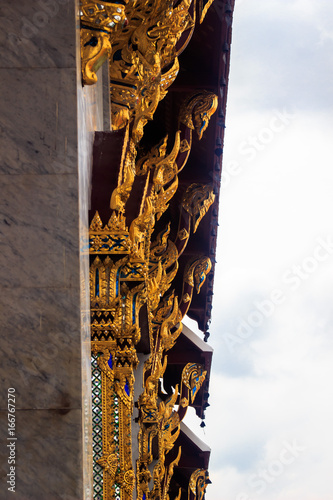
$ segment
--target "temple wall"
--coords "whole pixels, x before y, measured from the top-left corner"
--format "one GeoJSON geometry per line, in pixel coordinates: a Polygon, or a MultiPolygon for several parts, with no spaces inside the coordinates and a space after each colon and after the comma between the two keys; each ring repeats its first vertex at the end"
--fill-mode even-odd
{"type": "Polygon", "coordinates": [[[1,328],[0,401],[0,468],[1,474],[0,499],[13,498],[7,482],[9,449],[7,442],[15,443],[15,499],[83,500],[91,499],[91,449],[90,324],[87,239],[87,221],[93,130],[102,128],[106,120],[101,105],[103,93],[103,85],[82,89],[80,71],[79,26],[77,4],[68,0],[14,0],[2,4],[0,16],[1,29],[0,78],[1,91],[0,128],[0,176],[1,190],[0,245],[1,328]],[[15,440],[8,433],[7,388],[15,389],[15,440]]]}

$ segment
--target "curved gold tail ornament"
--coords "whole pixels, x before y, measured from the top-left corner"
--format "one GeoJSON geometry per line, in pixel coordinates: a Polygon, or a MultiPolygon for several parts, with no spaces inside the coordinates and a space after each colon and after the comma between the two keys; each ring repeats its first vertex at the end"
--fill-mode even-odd
{"type": "Polygon", "coordinates": [[[207,485],[211,483],[207,469],[196,469],[191,475],[189,483],[188,492],[188,500],[203,500],[205,493],[207,485]]]}
{"type": "Polygon", "coordinates": [[[169,500],[169,494],[168,494],[170,483],[171,480],[173,475],[174,469],[179,463],[179,461],[181,457],[181,447],[179,447],[178,452],[176,459],[171,462],[165,475],[163,483],[161,489],[162,491],[161,500],[169,500]]]}
{"type": "Polygon", "coordinates": [[[195,233],[201,221],[204,216],[208,211],[210,207],[215,201],[215,195],[213,192],[213,186],[208,185],[193,183],[187,189],[182,202],[182,206],[188,213],[192,219],[192,224],[193,232],[195,233]]]}
{"type": "Polygon", "coordinates": [[[212,265],[209,257],[201,257],[199,258],[191,259],[188,263],[185,269],[184,275],[182,295],[181,299],[179,303],[179,311],[180,319],[184,318],[188,311],[190,307],[192,299],[194,287],[199,294],[201,289],[205,281],[207,276],[211,270],[212,265]]]}
{"type": "MultiPolygon", "coordinates": [[[[183,368],[181,379],[181,389],[179,393],[177,384],[173,395],[164,403],[162,400],[159,404],[158,421],[156,425],[159,446],[158,455],[158,461],[154,468],[154,487],[150,494],[150,498],[155,500],[159,499],[163,499],[167,500],[169,487],[174,468],[179,462],[181,455],[181,449],[179,449],[176,459],[170,464],[167,471],[165,467],[165,460],[166,454],[172,450],[180,433],[180,424],[185,416],[189,404],[193,402],[206,376],[206,372],[200,364],[193,364],[189,363],[183,368]],[[174,410],[174,406],[179,398],[179,403],[178,410],[174,410]]],[[[142,439],[145,439],[145,433],[143,429],[142,439]]]]}
{"type": "Polygon", "coordinates": [[[199,20],[200,24],[202,23],[210,6],[211,6],[214,0],[199,0],[199,20]]]}
{"type": "Polygon", "coordinates": [[[111,56],[112,44],[112,40],[116,33],[117,25],[123,26],[127,21],[125,11],[125,6],[118,3],[100,2],[96,0],[81,0],[80,5],[81,37],[81,56],[82,78],[84,84],[91,85],[97,82],[97,77],[96,72],[105,61],[111,56]]]}
{"type": "Polygon", "coordinates": [[[98,32],[92,33],[92,29],[87,29],[81,28],[81,48],[82,70],[82,80],[85,85],[94,85],[97,81],[97,71],[111,54],[111,47],[110,38],[108,34],[104,32],[98,32]]]}
{"type": "Polygon", "coordinates": [[[183,104],[180,113],[179,121],[192,130],[195,130],[198,136],[199,140],[202,138],[204,132],[208,127],[210,119],[217,109],[218,105],[218,98],[216,94],[206,91],[200,91],[190,96],[183,104]]]}

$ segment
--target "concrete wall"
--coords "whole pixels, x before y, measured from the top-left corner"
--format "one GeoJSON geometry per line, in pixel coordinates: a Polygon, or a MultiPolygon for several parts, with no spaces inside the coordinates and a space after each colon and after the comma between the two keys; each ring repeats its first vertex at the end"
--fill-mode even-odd
{"type": "Polygon", "coordinates": [[[0,36],[2,49],[0,53],[0,152],[0,326],[0,377],[0,498],[64,500],[91,499],[91,418],[89,298],[87,238],[87,214],[89,206],[91,158],[93,130],[102,128],[103,114],[98,105],[101,86],[81,89],[78,6],[73,0],[14,0],[2,3],[0,10],[0,36]],[[15,436],[8,435],[8,388],[15,389],[15,436]],[[9,489],[8,477],[10,449],[8,443],[15,443],[15,497],[9,489]]]}

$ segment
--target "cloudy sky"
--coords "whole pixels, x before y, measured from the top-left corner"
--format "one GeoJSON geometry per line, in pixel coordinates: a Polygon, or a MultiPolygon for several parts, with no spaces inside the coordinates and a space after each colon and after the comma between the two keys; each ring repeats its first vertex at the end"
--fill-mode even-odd
{"type": "Polygon", "coordinates": [[[333,266],[333,6],[332,0],[236,0],[234,20],[223,171],[223,177],[213,315],[210,342],[215,349],[210,401],[204,432],[198,425],[195,430],[212,448],[210,473],[213,484],[207,489],[206,500],[332,500],[333,496],[333,389],[333,336],[332,332],[333,266]]]}

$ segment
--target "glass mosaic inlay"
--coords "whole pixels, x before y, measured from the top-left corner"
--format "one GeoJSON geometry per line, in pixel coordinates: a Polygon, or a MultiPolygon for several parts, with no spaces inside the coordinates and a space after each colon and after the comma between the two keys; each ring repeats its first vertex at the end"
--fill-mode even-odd
{"type": "Polygon", "coordinates": [[[93,431],[93,500],[103,500],[103,468],[96,461],[101,458],[103,453],[102,438],[102,405],[101,382],[101,373],[97,363],[98,355],[92,355],[92,399],[93,421],[92,427],[93,431]]]}
{"type": "MultiPolygon", "coordinates": [[[[118,397],[115,393],[114,395],[113,404],[113,408],[110,409],[113,410],[114,422],[114,434],[115,450],[118,460],[118,468],[117,472],[119,473],[120,472],[119,465],[120,461],[119,444],[119,401],[118,397]]],[[[115,500],[121,500],[120,493],[120,486],[121,485],[116,482],[114,486],[115,490],[115,500]]]]}

